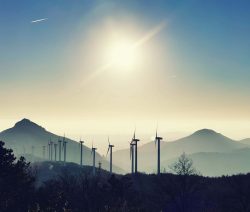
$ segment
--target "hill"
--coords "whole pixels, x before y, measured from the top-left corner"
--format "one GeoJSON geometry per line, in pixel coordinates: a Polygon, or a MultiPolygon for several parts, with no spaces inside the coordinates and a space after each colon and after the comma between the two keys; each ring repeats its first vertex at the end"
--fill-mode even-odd
{"type": "MultiPolygon", "coordinates": [[[[81,166],[75,163],[69,162],[65,164],[63,163],[52,161],[42,161],[38,162],[31,163],[33,171],[36,173],[36,186],[40,186],[43,183],[49,180],[53,180],[62,176],[68,175],[81,176],[92,177],[93,170],[92,166],[81,166]]],[[[101,177],[106,179],[106,178],[110,177],[110,175],[108,171],[97,167],[96,170],[96,176],[101,176],[101,177]]]]}
{"type": "MultiPolygon", "coordinates": [[[[45,146],[47,147],[48,141],[51,139],[54,143],[58,143],[59,136],[48,131],[44,128],[33,122],[27,119],[23,119],[15,124],[12,128],[5,130],[0,133],[0,140],[2,140],[6,143],[6,147],[13,149],[16,155],[28,155],[28,159],[32,161],[36,160],[40,161],[41,160],[47,160],[48,155],[46,150],[46,158],[43,158],[43,151],[42,147],[45,146]],[[31,150],[33,146],[33,151],[31,150]]],[[[79,163],[80,159],[80,152],[79,143],[75,141],[68,138],[65,138],[67,142],[67,162],[79,163]]],[[[92,165],[92,160],[91,149],[83,145],[83,163],[86,165],[92,165]]],[[[98,162],[101,162],[104,169],[109,169],[109,162],[104,158],[97,152],[96,155],[96,167],[98,162]]],[[[114,171],[120,173],[124,171],[116,166],[113,167],[114,171]]]]}
{"type": "MultiPolygon", "coordinates": [[[[198,153],[200,152],[204,153],[208,152],[223,153],[230,152],[234,150],[246,147],[246,145],[242,144],[220,134],[212,130],[207,129],[203,129],[194,133],[189,136],[182,138],[172,142],[162,142],[161,149],[161,161],[167,161],[177,157],[184,152],[188,154],[198,153]]],[[[138,148],[138,158],[139,170],[142,171],[151,172],[156,170],[156,160],[157,154],[154,142],[150,142],[144,145],[143,145],[138,148]]],[[[129,171],[130,169],[129,149],[114,152],[114,162],[124,169],[129,171]]],[[[164,166],[162,162],[162,168],[168,168],[164,166]]]]}
{"type": "MultiPolygon", "coordinates": [[[[194,167],[203,175],[206,176],[213,176],[232,175],[242,173],[240,174],[245,174],[249,172],[250,168],[250,148],[241,148],[243,149],[238,149],[234,150],[231,152],[204,152],[194,153],[187,156],[193,160],[194,167]]],[[[173,158],[168,160],[162,161],[162,167],[166,167],[166,172],[170,171],[169,167],[173,162],[177,160],[177,158],[173,158]]]]}
{"type": "Polygon", "coordinates": [[[245,138],[247,139],[243,139],[239,141],[239,142],[243,144],[250,145],[250,138],[245,138]]]}

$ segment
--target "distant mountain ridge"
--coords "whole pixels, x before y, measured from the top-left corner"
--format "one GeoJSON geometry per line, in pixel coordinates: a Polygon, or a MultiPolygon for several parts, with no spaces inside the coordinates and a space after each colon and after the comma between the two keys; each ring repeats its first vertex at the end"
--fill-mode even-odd
{"type": "MultiPolygon", "coordinates": [[[[245,174],[250,172],[250,148],[244,148],[240,149],[237,149],[230,152],[202,152],[194,153],[187,156],[191,158],[196,169],[202,173],[202,175],[207,176],[213,176],[232,175],[242,173],[240,174],[245,174]]],[[[168,160],[162,161],[162,165],[165,166],[167,171],[169,171],[169,167],[173,162],[177,160],[177,158],[173,158],[168,160]]]]}
{"type": "MultiPolygon", "coordinates": [[[[168,166],[174,161],[184,152],[190,156],[194,160],[194,164],[203,174],[211,176],[227,174],[231,174],[237,172],[245,173],[248,169],[250,172],[250,139],[245,139],[240,141],[236,141],[225,136],[210,129],[201,129],[186,137],[170,142],[162,142],[161,147],[161,168],[168,170],[168,166]]],[[[3,140],[6,144],[6,146],[13,149],[16,155],[21,155],[25,154],[30,161],[43,161],[42,146],[47,146],[49,139],[56,143],[58,140],[59,136],[48,131],[43,127],[27,119],[23,119],[16,123],[12,128],[5,130],[0,133],[0,140],[3,140]],[[33,157],[31,147],[33,146],[35,147],[33,157]]],[[[139,145],[145,141],[140,141],[138,148],[138,171],[151,173],[156,170],[156,147],[154,141],[139,145]]],[[[118,150],[113,153],[114,172],[121,173],[130,172],[131,164],[129,149],[118,150]]],[[[77,163],[79,164],[80,156],[79,143],[68,138],[66,138],[67,142],[67,161],[77,163]]],[[[83,159],[84,165],[92,165],[91,149],[83,145],[83,159]]],[[[96,167],[99,161],[102,163],[102,167],[107,170],[109,169],[109,162],[97,152],[96,157],[96,167]]],[[[46,161],[47,159],[47,151],[46,153],[46,161]]]]}
{"type": "MultiPolygon", "coordinates": [[[[28,155],[31,160],[32,150],[32,145],[34,149],[34,159],[38,159],[40,161],[43,157],[42,147],[47,146],[50,139],[55,143],[57,143],[60,136],[59,136],[48,131],[44,128],[33,122],[25,118],[15,124],[13,127],[3,131],[0,134],[0,140],[3,140],[8,148],[13,148],[15,155],[28,155]]],[[[79,164],[80,158],[80,152],[79,143],[75,141],[68,138],[65,138],[67,142],[67,162],[74,162],[79,164]]],[[[91,149],[83,145],[83,163],[86,165],[92,165],[92,160],[91,149]]],[[[109,169],[109,162],[97,152],[96,155],[96,166],[98,166],[98,162],[101,162],[104,169],[109,169]]],[[[114,166],[113,170],[119,173],[123,173],[123,170],[116,166],[114,166]]],[[[48,151],[46,151],[46,156],[45,160],[49,159],[48,158],[48,151]]],[[[57,154],[57,161],[58,159],[58,152],[57,154]]]]}
{"type": "MultiPolygon", "coordinates": [[[[161,149],[161,154],[162,168],[168,168],[166,164],[164,165],[163,161],[168,161],[172,159],[175,159],[179,156],[184,152],[187,154],[199,153],[203,152],[206,153],[222,153],[231,152],[237,149],[244,148],[247,146],[239,142],[233,140],[225,136],[210,129],[203,129],[199,130],[188,136],[171,142],[162,142],[161,149]]],[[[156,148],[154,142],[151,142],[144,145],[138,147],[138,165],[140,171],[153,172],[156,168],[156,156],[157,158],[156,148]]],[[[121,167],[126,170],[130,170],[131,164],[129,157],[129,148],[124,150],[114,152],[114,163],[120,164],[120,168],[121,167]]]]}
{"type": "Polygon", "coordinates": [[[245,145],[250,145],[250,138],[248,138],[240,140],[240,143],[247,144],[245,145]]]}

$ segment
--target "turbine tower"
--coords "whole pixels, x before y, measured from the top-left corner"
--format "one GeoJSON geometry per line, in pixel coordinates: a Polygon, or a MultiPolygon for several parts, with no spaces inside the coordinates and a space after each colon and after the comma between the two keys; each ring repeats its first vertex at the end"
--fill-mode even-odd
{"type": "Polygon", "coordinates": [[[114,146],[115,145],[111,145],[109,141],[109,137],[108,140],[108,145],[109,143],[107,152],[106,157],[107,157],[109,150],[110,152],[110,174],[112,174],[112,149],[114,146]]]}
{"type": "Polygon", "coordinates": [[[51,141],[51,137],[50,140],[50,159],[52,162],[53,158],[53,142],[51,141]]]}
{"type": "Polygon", "coordinates": [[[61,163],[61,157],[62,143],[62,139],[61,141],[59,137],[58,139],[59,149],[59,160],[61,163]]]}
{"type": "Polygon", "coordinates": [[[81,140],[81,137],[79,142],[80,144],[80,164],[82,167],[83,163],[83,145],[84,141],[81,140]]]}
{"type": "Polygon", "coordinates": [[[57,145],[59,144],[55,143],[54,144],[54,149],[55,161],[57,161],[57,145]]]}
{"type": "Polygon", "coordinates": [[[133,175],[134,171],[134,147],[135,145],[132,140],[130,143],[129,141],[130,147],[130,153],[131,167],[131,172],[133,175]]]}
{"type": "Polygon", "coordinates": [[[67,145],[66,147],[67,142],[65,138],[65,134],[64,136],[63,139],[63,143],[64,157],[64,165],[66,162],[66,149],[67,145]]]}
{"type": "Polygon", "coordinates": [[[50,149],[50,140],[48,143],[48,150],[47,148],[48,152],[48,158],[50,161],[50,152],[51,154],[50,149]]]}
{"type": "Polygon", "coordinates": [[[134,143],[135,152],[134,150],[135,154],[135,174],[137,174],[137,169],[138,171],[137,167],[138,169],[138,162],[137,147],[138,145],[137,144],[140,140],[135,137],[135,132],[134,130],[134,135],[132,141],[133,145],[134,143]]]}
{"type": "Polygon", "coordinates": [[[93,153],[93,175],[95,176],[96,171],[95,162],[95,154],[96,150],[98,149],[93,147],[93,142],[92,145],[91,156],[93,153]]]}
{"type": "Polygon", "coordinates": [[[157,174],[160,175],[160,145],[161,141],[163,138],[158,136],[157,132],[157,128],[156,131],[155,142],[155,146],[157,143],[157,153],[158,151],[157,158],[157,174]]]}

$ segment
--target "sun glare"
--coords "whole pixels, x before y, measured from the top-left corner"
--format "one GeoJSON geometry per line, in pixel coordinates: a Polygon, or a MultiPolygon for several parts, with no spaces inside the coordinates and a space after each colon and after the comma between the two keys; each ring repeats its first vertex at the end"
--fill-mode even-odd
{"type": "MultiPolygon", "coordinates": [[[[135,71],[138,72],[144,70],[145,63],[143,62],[148,56],[151,52],[149,50],[149,46],[145,45],[148,41],[152,39],[165,28],[166,24],[165,22],[162,22],[141,36],[137,33],[129,30],[117,30],[106,28],[103,29],[99,27],[95,30],[93,30],[94,34],[90,33],[90,39],[87,45],[87,47],[90,43],[89,50],[91,53],[89,58],[85,61],[88,61],[96,67],[88,76],[83,79],[82,85],[83,85],[93,79],[100,74],[106,71],[110,71],[113,73],[118,73],[118,75],[125,73],[125,74],[130,73],[135,71]],[[102,35],[102,39],[100,39],[100,34],[102,35]]],[[[86,48],[83,49],[86,51],[86,48]]]]}
{"type": "Polygon", "coordinates": [[[135,47],[134,43],[128,40],[121,40],[111,44],[108,49],[107,52],[106,57],[107,55],[107,62],[111,65],[109,66],[119,71],[126,71],[134,69],[139,59],[139,55],[138,48],[135,47]]]}

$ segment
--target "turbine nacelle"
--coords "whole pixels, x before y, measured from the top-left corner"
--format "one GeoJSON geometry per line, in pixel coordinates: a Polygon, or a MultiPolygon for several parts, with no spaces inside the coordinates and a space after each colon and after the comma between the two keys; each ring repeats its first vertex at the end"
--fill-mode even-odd
{"type": "Polygon", "coordinates": [[[158,135],[158,131],[157,133],[158,127],[158,125],[156,129],[155,142],[155,146],[158,140],[159,143],[163,138],[159,136],[158,135]]]}
{"type": "Polygon", "coordinates": [[[133,144],[135,144],[141,140],[139,139],[133,138],[132,141],[133,144]]]}
{"type": "Polygon", "coordinates": [[[92,153],[96,151],[98,149],[94,147],[92,147],[91,154],[92,156],[92,153]]]}
{"type": "Polygon", "coordinates": [[[114,146],[115,145],[110,144],[109,137],[108,138],[108,148],[106,156],[106,158],[109,152],[110,151],[111,151],[114,146]]]}
{"type": "Polygon", "coordinates": [[[79,144],[79,146],[80,148],[83,144],[85,142],[80,139],[79,144]]]}

